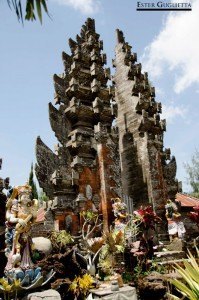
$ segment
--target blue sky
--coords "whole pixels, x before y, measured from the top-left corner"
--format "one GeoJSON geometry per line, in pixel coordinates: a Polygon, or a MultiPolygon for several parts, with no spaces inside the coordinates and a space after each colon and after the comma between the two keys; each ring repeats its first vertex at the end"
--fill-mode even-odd
{"type": "Polygon", "coordinates": [[[188,192],[189,188],[185,183],[186,176],[183,163],[189,161],[194,151],[198,146],[199,104],[198,100],[199,94],[199,0],[193,0],[193,12],[172,13],[164,12],[136,12],[136,1],[132,0],[48,0],[48,6],[52,19],[44,15],[43,26],[38,22],[25,22],[24,27],[17,21],[14,13],[8,8],[7,1],[0,1],[0,34],[1,38],[0,49],[0,105],[1,109],[0,126],[0,155],[3,159],[3,164],[1,172],[2,177],[9,176],[12,185],[23,184],[28,177],[31,163],[35,161],[35,139],[39,134],[43,141],[51,148],[57,142],[51,129],[48,118],[48,102],[53,101],[54,93],[52,75],[64,72],[61,57],[62,51],[70,53],[67,41],[69,37],[75,38],[87,17],[93,17],[96,21],[96,29],[104,43],[104,50],[108,58],[108,66],[111,66],[111,61],[114,57],[115,33],[116,28],[123,30],[127,41],[133,46],[133,51],[138,53],[138,61],[142,61],[144,70],[149,72],[149,78],[156,88],[156,100],[163,103],[163,117],[167,117],[167,131],[165,135],[165,148],[170,147],[172,152],[176,157],[178,166],[177,178],[183,182],[184,190],[188,192]]]}

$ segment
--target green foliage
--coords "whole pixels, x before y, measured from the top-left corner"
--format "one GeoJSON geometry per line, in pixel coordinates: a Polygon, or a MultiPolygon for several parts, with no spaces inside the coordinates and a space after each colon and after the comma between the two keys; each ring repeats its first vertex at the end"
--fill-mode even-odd
{"type": "Polygon", "coordinates": [[[124,235],[122,231],[112,230],[111,231],[105,234],[104,236],[106,245],[108,246],[107,251],[110,253],[119,253],[124,252],[125,246],[125,244],[124,235]]]}
{"type": "Polygon", "coordinates": [[[196,149],[194,154],[193,155],[191,159],[191,164],[187,163],[184,164],[185,169],[188,175],[188,182],[191,186],[195,195],[199,195],[199,151],[196,149]]]}
{"type": "Polygon", "coordinates": [[[132,273],[128,272],[123,272],[122,275],[123,282],[126,284],[134,280],[133,279],[132,273]]]}
{"type": "Polygon", "coordinates": [[[136,282],[138,280],[140,276],[147,276],[149,273],[147,271],[143,271],[143,268],[142,263],[138,262],[136,266],[134,267],[133,272],[133,277],[136,282]]]}
{"type": "Polygon", "coordinates": [[[125,247],[125,243],[124,236],[123,232],[115,230],[110,230],[110,232],[107,232],[104,236],[105,244],[102,248],[100,254],[98,267],[107,275],[108,275],[112,274],[114,265],[115,265],[115,257],[114,257],[116,253],[120,253],[124,252],[125,247]]]}
{"type": "Polygon", "coordinates": [[[194,193],[190,193],[190,195],[196,198],[199,198],[199,192],[192,192],[194,193]]]}
{"type": "Polygon", "coordinates": [[[47,202],[49,199],[49,198],[43,190],[42,189],[39,191],[39,195],[38,199],[41,201],[47,202]]]}
{"type": "MultiPolygon", "coordinates": [[[[48,15],[48,10],[46,2],[46,0],[26,0],[25,11],[26,11],[25,18],[25,19],[29,21],[29,20],[33,21],[36,20],[36,13],[40,21],[41,24],[42,22],[42,9],[44,10],[47,15],[48,15]]],[[[23,10],[22,1],[20,0],[7,0],[7,2],[9,6],[11,9],[13,8],[17,16],[18,20],[19,21],[20,21],[23,23],[24,16],[23,18],[23,10]]]]}
{"type": "Polygon", "coordinates": [[[100,253],[99,261],[98,266],[104,274],[109,275],[111,275],[113,272],[113,266],[115,265],[114,256],[109,252],[108,245],[104,245],[100,253]]]}
{"type": "Polygon", "coordinates": [[[125,241],[126,239],[130,239],[134,241],[135,241],[137,236],[140,232],[140,223],[137,222],[137,218],[135,222],[135,217],[131,215],[129,215],[129,220],[126,225],[124,229],[124,231],[125,241]]]}
{"type": "Polygon", "coordinates": [[[42,258],[41,257],[41,256],[38,250],[36,249],[32,251],[32,259],[34,263],[35,263],[42,258]]]}
{"type": "Polygon", "coordinates": [[[34,199],[38,199],[38,194],[36,185],[34,179],[33,164],[31,164],[31,170],[29,176],[29,182],[28,182],[29,184],[32,188],[32,195],[34,199]]]}
{"type": "Polygon", "coordinates": [[[82,211],[80,214],[87,223],[88,221],[88,223],[93,221],[94,223],[98,217],[98,213],[96,213],[91,210],[85,210],[87,211],[82,211]]]}
{"type": "MultiPolygon", "coordinates": [[[[178,273],[182,276],[183,281],[175,279],[169,281],[177,288],[177,289],[183,296],[183,300],[185,296],[188,300],[198,300],[199,298],[199,267],[198,263],[191,253],[189,252],[188,258],[189,260],[188,261],[184,260],[184,268],[180,267],[177,263],[175,268],[178,273]]],[[[181,299],[181,298],[176,297],[175,295],[169,294],[170,298],[171,299],[176,299],[174,300],[181,299]]],[[[199,259],[199,252],[197,248],[196,247],[198,257],[199,259]]]]}
{"type": "Polygon", "coordinates": [[[135,267],[133,269],[133,273],[132,275],[134,282],[138,282],[138,281],[140,277],[144,277],[150,275],[152,272],[156,272],[161,274],[165,274],[166,272],[165,266],[158,264],[158,262],[154,259],[150,262],[147,261],[145,256],[141,258],[137,257],[137,263],[135,267]]]}
{"type": "Polygon", "coordinates": [[[62,252],[67,250],[68,245],[74,242],[73,238],[72,237],[69,233],[64,230],[60,230],[62,231],[52,231],[49,238],[50,238],[52,245],[52,246],[55,251],[62,252]]]}
{"type": "Polygon", "coordinates": [[[167,272],[165,266],[160,264],[154,259],[153,258],[151,265],[149,269],[149,272],[153,272],[153,271],[157,272],[161,274],[165,274],[167,272]]]}

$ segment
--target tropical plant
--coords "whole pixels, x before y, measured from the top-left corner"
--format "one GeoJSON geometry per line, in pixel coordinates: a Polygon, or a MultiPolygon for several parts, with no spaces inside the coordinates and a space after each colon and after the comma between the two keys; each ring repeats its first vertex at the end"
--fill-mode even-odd
{"type": "Polygon", "coordinates": [[[140,232],[140,225],[142,221],[138,222],[137,217],[135,220],[134,216],[130,215],[129,214],[128,219],[129,219],[124,228],[124,238],[125,240],[129,240],[129,242],[134,241],[136,241],[136,239],[138,235],[140,232]]]}
{"type": "Polygon", "coordinates": [[[73,238],[72,237],[69,233],[64,230],[60,230],[62,231],[52,231],[49,237],[52,244],[53,249],[56,251],[63,252],[67,250],[68,245],[74,242],[73,238]]]}
{"type": "Polygon", "coordinates": [[[105,243],[108,247],[109,254],[110,253],[119,253],[124,252],[125,244],[124,235],[122,231],[112,230],[110,230],[110,232],[104,234],[105,243]]]}
{"type": "Polygon", "coordinates": [[[21,283],[20,280],[14,279],[12,284],[8,282],[8,279],[6,278],[0,278],[0,291],[2,291],[4,296],[4,300],[10,300],[10,298],[14,293],[14,299],[12,298],[14,300],[17,300],[18,289],[19,291],[21,287],[21,283]]]}
{"type": "Polygon", "coordinates": [[[141,206],[139,209],[133,212],[133,221],[137,226],[136,230],[136,234],[138,241],[133,243],[132,242],[133,249],[132,247],[131,251],[136,258],[137,260],[137,264],[133,271],[134,273],[134,279],[136,280],[138,279],[140,275],[146,275],[146,272],[148,272],[150,267],[148,264],[148,259],[152,259],[154,255],[154,248],[153,237],[155,229],[156,224],[161,222],[161,220],[156,214],[153,210],[151,206],[147,206],[145,207],[141,206]]]}
{"type": "Polygon", "coordinates": [[[82,211],[80,214],[83,218],[85,222],[89,223],[90,222],[95,222],[96,220],[96,218],[97,220],[99,216],[97,212],[93,212],[92,210],[84,210],[86,211],[82,211]]]}
{"type": "Polygon", "coordinates": [[[89,274],[85,274],[81,277],[79,276],[75,278],[72,282],[69,287],[69,290],[72,291],[77,298],[85,299],[89,291],[93,286],[94,280],[89,274]]]}
{"type": "Polygon", "coordinates": [[[107,275],[110,275],[113,271],[113,269],[115,265],[115,254],[124,252],[125,246],[124,233],[121,231],[111,229],[110,232],[105,233],[103,237],[104,239],[104,245],[101,250],[100,254],[98,267],[107,275]]]}
{"type": "Polygon", "coordinates": [[[125,271],[122,273],[122,278],[124,283],[126,284],[132,281],[133,281],[133,277],[131,272],[125,271]]]}
{"type": "Polygon", "coordinates": [[[102,248],[104,241],[102,237],[94,237],[95,234],[98,228],[100,228],[102,224],[99,218],[100,216],[97,212],[93,212],[92,210],[81,211],[80,216],[84,221],[83,223],[81,231],[81,235],[77,236],[74,236],[74,239],[78,239],[79,241],[79,245],[81,249],[84,254],[78,253],[79,257],[80,255],[87,265],[87,270],[90,274],[94,276],[96,271],[95,263],[98,257],[98,255],[102,248]]]}
{"type": "Polygon", "coordinates": [[[100,228],[102,224],[99,220],[100,215],[97,213],[90,210],[88,210],[80,213],[80,216],[83,218],[84,222],[82,227],[81,234],[78,238],[80,238],[82,239],[82,243],[85,249],[84,250],[88,251],[92,250],[90,248],[90,240],[92,239],[94,232],[98,229],[96,228],[100,228]]]}
{"type": "Polygon", "coordinates": [[[138,223],[139,221],[140,226],[147,230],[150,229],[155,229],[155,224],[160,223],[161,221],[161,220],[156,214],[153,210],[154,209],[150,206],[145,207],[141,206],[140,209],[137,210],[133,212],[135,219],[137,218],[138,223]]]}
{"type": "MultiPolygon", "coordinates": [[[[180,298],[172,294],[168,293],[168,296],[172,299],[176,300],[185,299],[185,298],[191,300],[198,300],[199,298],[199,266],[197,261],[191,253],[189,250],[188,261],[184,259],[184,268],[183,268],[177,264],[175,264],[175,269],[182,277],[182,282],[181,280],[175,279],[170,280],[170,281],[177,289],[183,296],[183,298],[180,298]]],[[[197,253],[198,259],[199,257],[199,251],[197,247],[196,246],[197,253]]]]}
{"type": "MultiPolygon", "coordinates": [[[[47,15],[48,15],[48,10],[46,2],[46,0],[26,0],[25,9],[26,13],[25,16],[25,20],[29,20],[33,21],[36,20],[36,13],[38,17],[41,23],[42,23],[42,9],[44,10],[47,15]]],[[[24,15],[23,17],[23,8],[22,1],[20,0],[7,0],[7,2],[11,10],[13,8],[17,16],[18,20],[19,22],[20,20],[23,24],[24,15]]]]}

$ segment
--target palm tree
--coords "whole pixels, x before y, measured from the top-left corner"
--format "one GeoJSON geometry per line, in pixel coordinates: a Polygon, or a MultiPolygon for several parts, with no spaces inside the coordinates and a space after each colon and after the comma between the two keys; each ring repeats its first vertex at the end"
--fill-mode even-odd
{"type": "MultiPolygon", "coordinates": [[[[48,16],[48,10],[46,2],[46,0],[26,0],[25,9],[25,20],[29,20],[33,21],[36,20],[36,13],[38,17],[41,23],[42,23],[42,8],[48,16]]],[[[23,23],[24,18],[22,0],[7,0],[7,2],[11,10],[13,8],[17,16],[18,20],[19,21],[20,21],[23,23]]]]}

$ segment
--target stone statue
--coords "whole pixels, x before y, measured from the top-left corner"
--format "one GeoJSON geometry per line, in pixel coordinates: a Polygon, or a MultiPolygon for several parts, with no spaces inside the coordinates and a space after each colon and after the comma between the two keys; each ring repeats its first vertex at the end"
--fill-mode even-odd
{"type": "Polygon", "coordinates": [[[177,201],[173,201],[169,199],[168,198],[167,203],[165,206],[166,212],[166,216],[168,223],[168,230],[171,242],[173,238],[176,237],[183,239],[184,235],[186,231],[183,223],[181,220],[181,215],[179,212],[179,206],[177,201]]]}
{"type": "Polygon", "coordinates": [[[12,273],[12,276],[23,279],[25,271],[29,270],[33,271],[33,263],[31,257],[31,249],[32,243],[31,239],[30,234],[31,225],[35,222],[37,214],[38,208],[38,200],[32,198],[32,190],[30,186],[26,184],[27,185],[14,187],[11,196],[7,201],[6,206],[6,228],[5,241],[6,245],[5,254],[7,256],[8,260],[5,270],[5,274],[8,275],[12,273]]]}
{"type": "Polygon", "coordinates": [[[112,207],[115,218],[114,225],[115,225],[115,229],[119,231],[124,231],[124,230],[126,226],[127,212],[127,208],[125,203],[119,198],[115,198],[111,199],[113,203],[112,206],[112,207]]]}
{"type": "Polygon", "coordinates": [[[7,277],[7,281],[11,284],[13,284],[15,279],[20,279],[20,289],[28,290],[34,288],[45,285],[54,275],[56,273],[52,270],[43,276],[41,268],[34,264],[32,260],[32,253],[33,243],[31,237],[31,227],[36,220],[38,209],[38,199],[32,199],[32,187],[27,184],[21,186],[17,186],[11,189],[10,199],[9,197],[6,204],[6,220],[5,243],[6,245],[5,254],[7,258],[7,264],[5,268],[5,276],[7,277]]]}

